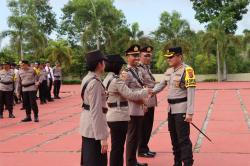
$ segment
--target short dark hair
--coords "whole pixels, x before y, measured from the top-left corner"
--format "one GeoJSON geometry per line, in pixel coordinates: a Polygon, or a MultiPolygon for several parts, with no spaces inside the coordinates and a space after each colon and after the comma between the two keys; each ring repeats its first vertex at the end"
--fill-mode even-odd
{"type": "Polygon", "coordinates": [[[94,61],[90,63],[86,63],[86,68],[88,71],[92,71],[92,72],[96,70],[98,64],[103,62],[103,60],[96,60],[98,61],[94,61]]]}
{"type": "Polygon", "coordinates": [[[114,72],[117,76],[119,74],[121,69],[122,69],[123,64],[119,63],[112,63],[106,62],[105,71],[108,72],[114,72]]]}

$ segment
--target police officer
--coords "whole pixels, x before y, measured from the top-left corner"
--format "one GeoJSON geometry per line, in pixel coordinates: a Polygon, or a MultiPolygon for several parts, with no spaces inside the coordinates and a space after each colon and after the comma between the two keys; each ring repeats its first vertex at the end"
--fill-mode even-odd
{"type": "Polygon", "coordinates": [[[107,60],[100,50],[96,50],[86,54],[86,62],[87,70],[89,71],[87,75],[83,78],[81,86],[81,95],[83,100],[82,111],[80,119],[80,133],[82,137],[82,146],[81,165],[88,166],[107,166],[107,153],[108,145],[107,140],[109,135],[107,122],[106,117],[107,108],[106,103],[106,98],[105,89],[101,81],[101,76],[104,72],[105,66],[104,60],[107,60]]]}
{"type": "Polygon", "coordinates": [[[47,60],[46,64],[46,68],[45,66],[46,71],[48,74],[48,87],[47,96],[47,100],[50,102],[54,101],[51,96],[51,91],[54,79],[53,72],[52,68],[51,67],[49,62],[47,60]]]}
{"type": "Polygon", "coordinates": [[[62,71],[61,66],[59,62],[56,62],[56,66],[54,67],[53,67],[54,83],[54,98],[56,99],[60,99],[59,95],[60,91],[60,89],[62,81],[62,71]]]}
{"type": "Polygon", "coordinates": [[[108,97],[107,101],[108,109],[107,117],[108,125],[110,129],[111,137],[111,146],[112,148],[110,154],[110,166],[123,166],[124,161],[123,160],[124,147],[128,125],[130,118],[128,110],[128,100],[136,101],[142,99],[146,98],[148,93],[150,92],[150,89],[145,89],[138,91],[133,91],[127,87],[124,81],[119,77],[123,64],[127,64],[126,63],[123,58],[119,55],[109,55],[106,63],[105,72],[109,72],[103,82],[106,89],[107,94],[108,92],[108,97]]]}
{"type": "Polygon", "coordinates": [[[46,99],[48,88],[47,84],[48,78],[47,76],[48,74],[45,69],[45,65],[46,64],[43,63],[39,64],[39,74],[40,72],[39,81],[39,92],[40,104],[44,104],[46,103],[46,99]]]}
{"type": "MultiPolygon", "coordinates": [[[[147,110],[144,115],[142,124],[142,128],[138,149],[138,156],[143,157],[154,157],[156,154],[156,152],[151,152],[148,146],[152,130],[154,119],[154,113],[155,107],[157,104],[157,99],[155,94],[148,99],[146,106],[147,106],[147,110]]],[[[152,56],[153,47],[151,46],[144,46],[140,51],[140,61],[138,67],[142,73],[144,86],[151,88],[152,88],[156,85],[155,79],[150,69],[150,65],[152,56]]]]}
{"type": "Polygon", "coordinates": [[[26,60],[22,60],[21,68],[18,73],[17,80],[18,83],[17,84],[16,92],[20,97],[20,92],[22,88],[24,107],[26,111],[26,118],[23,119],[22,122],[27,122],[32,121],[31,116],[31,109],[33,110],[34,116],[34,120],[35,122],[39,122],[38,113],[38,108],[36,100],[36,96],[37,90],[39,84],[38,80],[39,78],[36,73],[36,72],[33,68],[29,66],[29,62],[26,60]]]}
{"type": "Polygon", "coordinates": [[[10,68],[10,64],[9,62],[5,62],[3,65],[3,69],[1,70],[0,71],[0,118],[3,118],[3,114],[4,106],[5,105],[9,112],[9,118],[15,118],[15,116],[13,114],[13,97],[14,83],[14,79],[15,75],[13,70],[11,69],[10,68]]]}
{"type": "MultiPolygon", "coordinates": [[[[144,100],[139,101],[141,102],[135,101],[129,101],[129,106],[130,120],[128,124],[128,128],[126,144],[126,165],[129,166],[147,166],[147,164],[145,163],[138,163],[137,160],[136,155],[141,128],[143,118],[144,114],[144,100]]],[[[137,67],[139,61],[140,53],[140,46],[138,45],[133,45],[128,49],[126,50],[127,62],[128,62],[127,69],[128,72],[126,81],[125,82],[128,87],[133,90],[139,90],[143,89],[143,81],[142,74],[138,68],[137,67]]]]}
{"type": "Polygon", "coordinates": [[[184,164],[184,166],[193,166],[193,161],[192,144],[190,138],[190,121],[191,123],[194,111],[194,105],[195,87],[196,87],[194,71],[191,67],[183,63],[183,56],[181,47],[173,47],[168,50],[165,56],[170,66],[167,70],[165,74],[165,79],[155,86],[154,91],[156,93],[162,90],[168,84],[168,101],[169,105],[168,112],[169,110],[168,117],[168,126],[172,143],[173,148],[174,160],[174,166],[182,166],[182,161],[184,164]]]}

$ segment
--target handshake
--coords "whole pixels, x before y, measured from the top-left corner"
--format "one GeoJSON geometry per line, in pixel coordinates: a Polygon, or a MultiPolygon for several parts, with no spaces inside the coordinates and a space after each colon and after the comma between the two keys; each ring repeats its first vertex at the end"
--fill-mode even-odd
{"type": "Polygon", "coordinates": [[[150,96],[151,98],[154,94],[154,93],[152,88],[145,88],[143,89],[147,90],[149,98],[150,96]]]}

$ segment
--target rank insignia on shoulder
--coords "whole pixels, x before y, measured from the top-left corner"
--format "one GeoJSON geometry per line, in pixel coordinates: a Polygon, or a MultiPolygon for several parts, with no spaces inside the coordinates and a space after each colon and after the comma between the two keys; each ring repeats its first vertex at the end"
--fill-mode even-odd
{"type": "Polygon", "coordinates": [[[196,83],[194,71],[191,67],[186,67],[185,70],[185,84],[186,88],[191,87],[196,87],[196,83]]]}

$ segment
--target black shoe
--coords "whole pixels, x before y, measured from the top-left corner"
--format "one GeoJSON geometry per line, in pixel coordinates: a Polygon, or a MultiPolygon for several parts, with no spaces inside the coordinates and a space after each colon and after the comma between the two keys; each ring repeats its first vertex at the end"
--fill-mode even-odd
{"type": "Polygon", "coordinates": [[[32,121],[31,117],[27,117],[20,122],[28,122],[32,121]]]}
{"type": "Polygon", "coordinates": [[[53,102],[55,100],[53,99],[49,99],[48,102],[53,102]]]}
{"type": "Polygon", "coordinates": [[[148,164],[146,163],[137,163],[136,166],[148,166],[148,164]]]}
{"type": "Polygon", "coordinates": [[[148,151],[148,154],[151,154],[155,156],[156,154],[156,152],[148,151]]]}
{"type": "Polygon", "coordinates": [[[12,114],[9,114],[9,118],[14,118],[16,117],[12,114]]]}
{"type": "Polygon", "coordinates": [[[0,119],[3,119],[3,115],[0,115],[0,119]]]}
{"type": "Polygon", "coordinates": [[[145,152],[146,153],[138,153],[139,158],[140,157],[151,158],[155,157],[155,155],[145,152]]]}
{"type": "Polygon", "coordinates": [[[62,99],[58,96],[55,96],[54,99],[62,99]]]}
{"type": "Polygon", "coordinates": [[[24,110],[26,109],[22,107],[21,109],[20,107],[20,110],[24,110]]]}
{"type": "Polygon", "coordinates": [[[35,117],[34,120],[34,122],[39,122],[39,118],[37,117],[35,117]]]}

